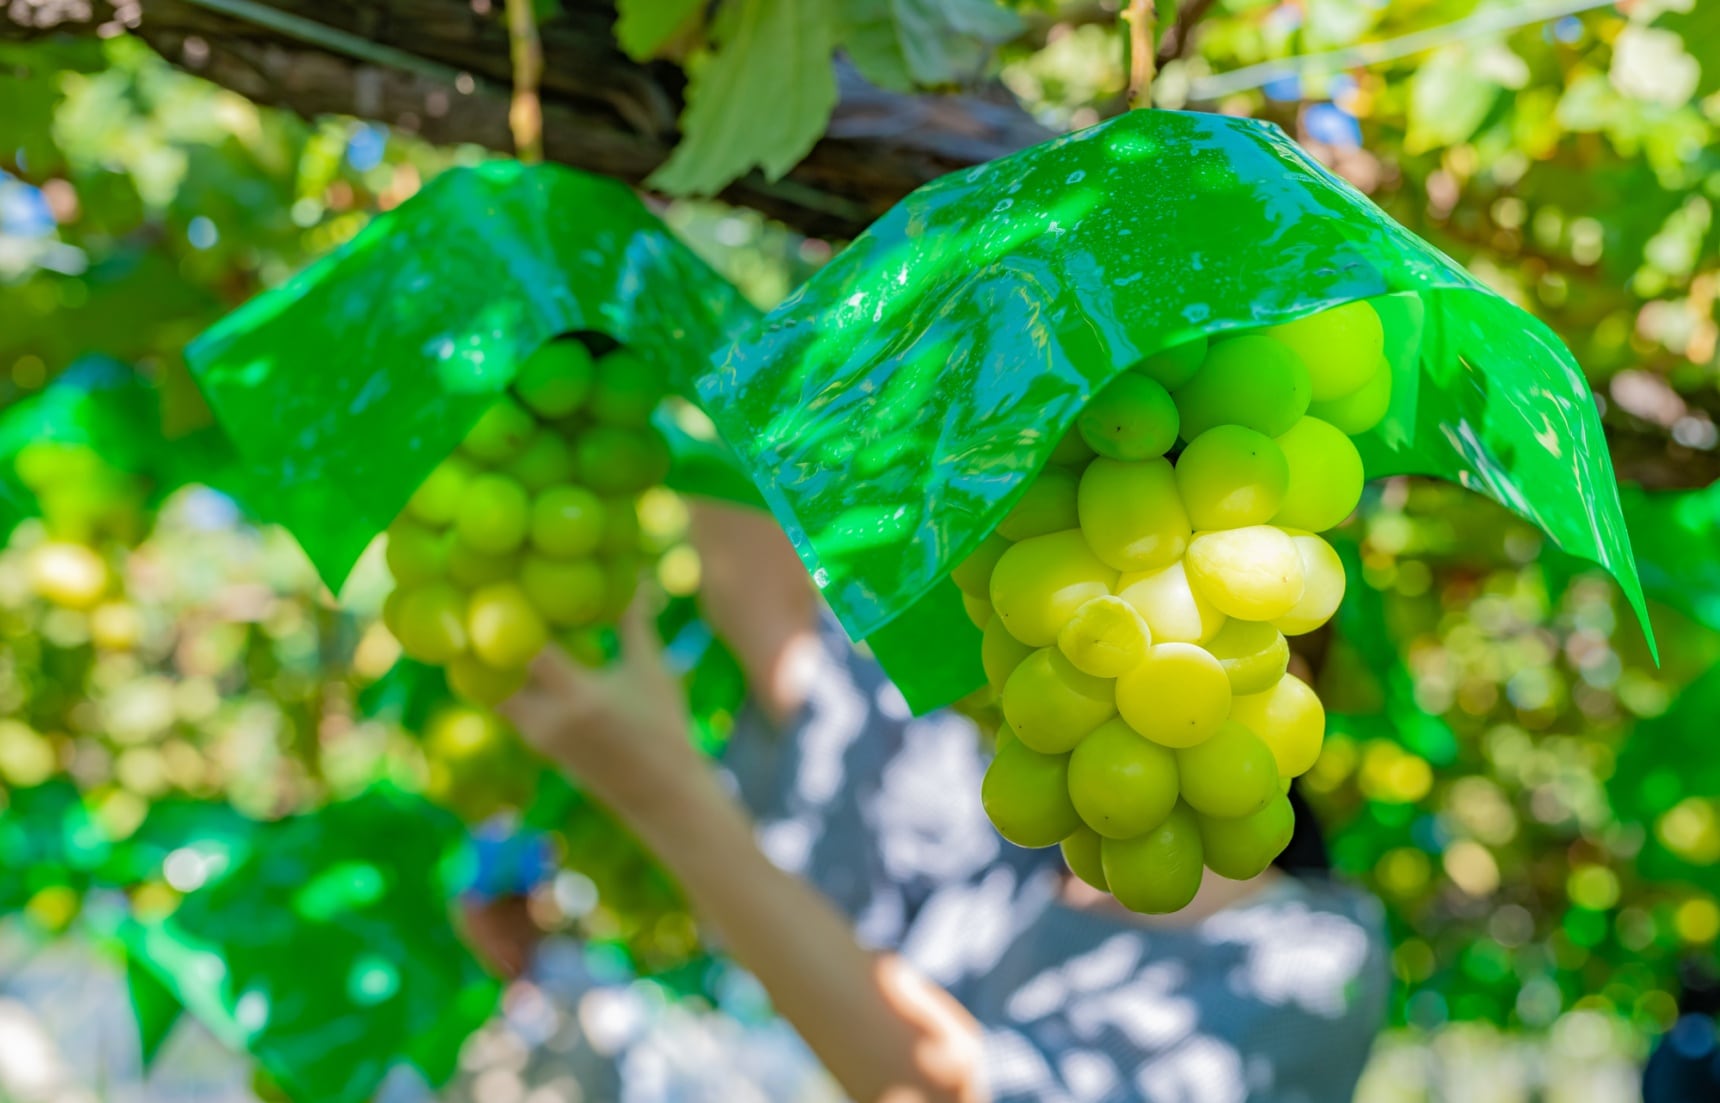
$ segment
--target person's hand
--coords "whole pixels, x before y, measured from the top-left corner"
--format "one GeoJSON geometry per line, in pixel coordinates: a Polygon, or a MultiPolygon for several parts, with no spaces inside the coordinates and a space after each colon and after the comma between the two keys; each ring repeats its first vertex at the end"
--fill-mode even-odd
{"type": "Polygon", "coordinates": [[[682,687],[664,663],[661,645],[642,601],[636,600],[620,624],[621,654],[615,662],[601,670],[584,667],[555,645],[547,648],[534,660],[527,685],[498,708],[530,745],[572,773],[599,798],[624,815],[641,815],[674,790],[675,782],[704,767],[689,740],[689,720],[682,687]]]}

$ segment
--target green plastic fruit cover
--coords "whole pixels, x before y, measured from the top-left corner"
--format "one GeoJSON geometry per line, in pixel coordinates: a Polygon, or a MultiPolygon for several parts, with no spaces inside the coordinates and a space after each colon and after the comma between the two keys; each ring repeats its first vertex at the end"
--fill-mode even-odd
{"type": "Polygon", "coordinates": [[[1171,111],[1139,111],[925,185],[891,210],[742,339],[698,385],[703,406],[739,455],[851,637],[868,642],[917,711],[948,703],[981,684],[977,635],[946,575],[996,525],[1093,393],[1149,354],[1199,336],[1279,323],[1355,300],[1373,299],[1385,322],[1395,387],[1388,419],[1359,442],[1370,477],[1407,472],[1445,477],[1491,496],[1542,528],[1565,550],[1605,565],[1641,613],[1641,598],[1608,455],[1589,390],[1569,352],[1543,324],[1497,295],[1307,156],[1276,127],[1253,120],[1171,111]]]}
{"type": "MultiPolygon", "coordinates": [[[[556,166],[497,161],[444,173],[403,205],[375,219],[345,247],[226,317],[192,343],[186,354],[199,388],[253,471],[252,509],[292,530],[331,589],[338,590],[367,543],[392,520],[435,465],[454,449],[527,357],[546,341],[569,332],[600,332],[662,364],[681,394],[737,330],[755,321],[759,312],[688,249],[623,184],[556,166]]],[[[694,442],[701,490],[709,489],[710,442],[694,442]]],[[[683,433],[671,439],[679,457],[688,451],[690,438],[683,433]]]]}

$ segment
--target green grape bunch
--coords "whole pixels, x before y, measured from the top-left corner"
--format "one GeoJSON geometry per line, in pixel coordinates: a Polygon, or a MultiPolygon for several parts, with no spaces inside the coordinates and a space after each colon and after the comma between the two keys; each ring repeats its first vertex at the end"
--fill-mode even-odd
{"type": "Polygon", "coordinates": [[[411,658],[444,667],[452,690],[472,702],[491,707],[522,686],[527,665],[553,637],[586,662],[602,660],[606,633],[632,599],[644,556],[637,504],[642,493],[665,480],[671,463],[668,445],[649,420],[668,389],[665,375],[654,365],[622,347],[599,354],[577,337],[548,342],[522,365],[510,390],[485,413],[458,449],[431,473],[387,531],[386,560],[396,585],[384,606],[384,621],[411,658]]]}
{"type": "Polygon", "coordinates": [[[1207,870],[1232,880],[1256,877],[1287,846],[1295,823],[1287,789],[1318,758],[1324,736],[1325,710],[1312,688],[1289,672],[1288,637],[1312,632],[1334,615],[1345,589],[1343,562],[1319,533],[1343,522],[1361,499],[1364,466],[1351,438],[1378,425],[1390,406],[1391,376],[1379,315],[1362,301],[1283,325],[1177,346],[1147,358],[1096,394],[997,529],[951,574],[981,635],[981,661],[1004,718],[981,793],[987,813],[1002,836],[1023,847],[1060,846],[1072,873],[1139,913],[1173,913],[1192,901],[1207,870]]]}

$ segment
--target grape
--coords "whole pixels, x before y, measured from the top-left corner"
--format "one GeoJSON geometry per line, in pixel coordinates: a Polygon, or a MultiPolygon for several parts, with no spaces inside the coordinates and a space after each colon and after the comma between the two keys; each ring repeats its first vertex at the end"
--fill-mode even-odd
{"type": "Polygon", "coordinates": [[[1140,913],[1165,915],[1187,906],[1198,892],[1203,876],[1203,855],[1197,819],[1188,806],[1178,803],[1162,825],[1145,835],[1129,840],[1104,839],[1101,844],[1102,869],[1110,892],[1127,908],[1140,913]]]}
{"type": "Polygon", "coordinates": [[[474,548],[456,536],[452,541],[448,550],[446,571],[449,578],[460,586],[471,588],[513,577],[519,557],[513,554],[494,555],[474,548]]]}
{"type": "Polygon", "coordinates": [[[1064,466],[1081,466],[1094,457],[1094,451],[1082,438],[1077,427],[1071,426],[1054,448],[1048,459],[1049,463],[1064,466]]]}
{"type": "Polygon", "coordinates": [[[1328,402],[1353,393],[1367,382],[1384,356],[1384,334],[1379,316],[1367,302],[1353,302],[1327,309],[1292,322],[1262,330],[1263,338],[1278,341],[1293,351],[1306,367],[1313,400],[1328,402]]]}
{"type": "Polygon", "coordinates": [[[601,545],[605,516],[604,501],[582,487],[571,485],[553,486],[542,492],[532,503],[530,534],[532,545],[546,555],[557,557],[578,557],[592,553],[601,545]]]}
{"type": "Polygon", "coordinates": [[[1352,437],[1374,429],[1385,417],[1390,407],[1393,388],[1393,375],[1389,362],[1381,360],[1371,377],[1354,393],[1326,402],[1316,401],[1310,404],[1309,415],[1321,418],[1352,437]]]}
{"type": "Polygon", "coordinates": [[[988,683],[1000,692],[1011,673],[1035,650],[1016,640],[1004,626],[1002,620],[995,617],[985,625],[982,633],[981,660],[988,683]]]}
{"type": "Polygon", "coordinates": [[[446,574],[451,541],[445,534],[405,520],[398,520],[387,529],[385,563],[398,586],[413,586],[436,580],[446,574]]]}
{"type": "Polygon", "coordinates": [[[1260,738],[1270,750],[1277,764],[1278,772],[1284,778],[1300,776],[1313,766],[1320,754],[1325,726],[1324,708],[1313,689],[1293,675],[1286,675],[1266,692],[1238,697],[1232,704],[1231,718],[1260,738]]]}
{"type": "Polygon", "coordinates": [[[1121,719],[1111,719],[1088,734],[1071,752],[1068,767],[1068,788],[1071,801],[1084,823],[1101,837],[1124,839],[1142,835],[1163,823],[1178,800],[1177,756],[1171,751],[1145,740],[1121,719]]]}
{"type": "Polygon", "coordinates": [[[1345,592],[1346,579],[1343,562],[1330,544],[1317,535],[1293,530],[1286,530],[1295,545],[1303,567],[1304,581],[1303,596],[1290,611],[1273,620],[1273,624],[1286,635],[1301,635],[1320,627],[1335,613],[1345,592]]]}
{"type": "Polygon", "coordinates": [[[1190,586],[1183,561],[1179,561],[1159,570],[1121,575],[1117,583],[1118,595],[1135,607],[1143,616],[1155,642],[1204,643],[1220,630],[1227,617],[1190,586]]]}
{"type": "Polygon", "coordinates": [[[1101,837],[1083,825],[1078,827],[1060,843],[1062,855],[1067,866],[1077,877],[1090,886],[1101,891],[1108,891],[1101,858],[1101,837]]]}
{"type": "Polygon", "coordinates": [[[986,537],[979,547],[951,571],[951,578],[964,593],[978,597],[989,598],[991,576],[997,562],[1011,546],[1011,542],[994,534],[986,537]]]}
{"type": "Polygon", "coordinates": [[[1068,756],[1040,754],[1018,740],[1001,745],[984,775],[981,790],[982,806],[1001,836],[1020,847],[1037,848],[1055,845],[1081,825],[1067,792],[1068,756]]]}
{"type": "Polygon", "coordinates": [[[463,449],[478,460],[491,464],[502,464],[519,454],[536,431],[536,421],[530,413],[513,400],[505,396],[498,399],[482,416],[470,431],[462,444],[463,449]]]}
{"type": "Polygon", "coordinates": [[[1182,798],[1196,811],[1211,817],[1232,818],[1250,815],[1265,807],[1279,792],[1279,776],[1272,751],[1259,736],[1235,720],[1227,720],[1207,739],[1195,746],[1179,749],[1175,754],[1182,798]]]}
{"type": "Polygon", "coordinates": [[[1184,643],[1163,643],[1154,645],[1140,664],[1117,679],[1115,690],[1116,704],[1124,720],[1140,734],[1165,747],[1193,747],[1217,731],[1231,707],[1231,689],[1220,662],[1200,646],[1184,643]]]}
{"type": "Polygon", "coordinates": [[[1234,880],[1249,880],[1263,873],[1277,856],[1288,846],[1294,830],[1294,813],[1288,798],[1281,793],[1274,795],[1264,808],[1248,816],[1228,819],[1200,816],[1198,820],[1205,864],[1214,874],[1234,880]]]}
{"type": "Polygon", "coordinates": [[[1164,387],[1173,391],[1183,386],[1199,371],[1208,353],[1209,347],[1208,338],[1203,334],[1177,345],[1171,346],[1146,358],[1131,369],[1154,380],[1164,387]]]}
{"type": "Polygon", "coordinates": [[[591,356],[585,345],[576,339],[554,340],[542,346],[522,364],[512,386],[523,402],[540,416],[548,420],[563,418],[577,411],[585,402],[592,389],[595,372],[591,356]]]}
{"type": "Polygon", "coordinates": [[[1165,460],[1128,463],[1101,457],[1092,461],[1080,479],[1078,501],[1080,528],[1089,546],[1103,563],[1120,571],[1139,571],[1167,566],[1181,557],[1191,534],[1190,520],[1181,500],[1172,466],[1165,460]]]}
{"type": "Polygon", "coordinates": [[[536,610],[551,624],[560,627],[581,627],[595,622],[606,608],[609,591],[609,581],[604,570],[593,559],[559,560],[529,553],[519,568],[519,585],[536,610]]]}
{"type": "Polygon", "coordinates": [[[647,424],[666,388],[666,382],[653,363],[624,350],[616,350],[597,360],[595,385],[590,398],[590,411],[599,420],[615,426],[643,427],[647,424]]]}
{"type": "Polygon", "coordinates": [[[403,650],[417,660],[429,663],[444,663],[462,653],[469,643],[465,623],[465,597],[457,588],[445,582],[433,582],[421,587],[402,590],[395,617],[398,625],[394,630],[403,650]]]}
{"type": "Polygon", "coordinates": [[[1211,347],[1199,372],[1175,393],[1183,438],[1192,441],[1218,425],[1239,425],[1272,437],[1281,434],[1306,413],[1310,399],[1309,370],[1286,345],[1255,334],[1222,339],[1211,347]]]}
{"type": "Polygon", "coordinates": [[[1151,642],[1151,636],[1145,621],[1134,607],[1119,597],[1106,595],[1092,599],[1080,606],[1059,633],[1057,644],[1063,655],[1080,671],[1099,678],[1114,678],[1136,665],[1143,659],[1151,642]]]}
{"type": "Polygon", "coordinates": [[[445,527],[453,523],[469,482],[476,472],[474,467],[459,456],[450,456],[435,468],[409,500],[406,509],[413,518],[434,527],[445,527]]]}
{"type": "Polygon", "coordinates": [[[1331,425],[1314,417],[1304,417],[1276,440],[1285,457],[1290,475],[1281,506],[1271,520],[1281,527],[1322,531],[1338,525],[1354,510],[1361,497],[1364,477],[1361,458],[1350,438],[1331,425]]]}
{"type": "Polygon", "coordinates": [[[86,545],[66,542],[47,542],[32,548],[26,561],[26,575],[32,590],[49,602],[69,609],[86,610],[97,606],[106,594],[112,581],[109,566],[96,551],[86,545]]]}
{"type": "Polygon", "coordinates": [[[1248,620],[1268,621],[1287,614],[1302,597],[1305,583],[1300,556],[1292,539],[1281,530],[1269,525],[1259,525],[1195,535],[1184,560],[1191,585],[1227,616],[1248,620]]]}
{"type": "Polygon", "coordinates": [[[521,453],[505,468],[506,472],[528,491],[535,493],[556,485],[571,482],[576,478],[577,462],[573,449],[559,433],[547,430],[536,433],[521,453]]]}
{"type": "Polygon", "coordinates": [[[473,549],[492,555],[506,554],[519,547],[527,534],[531,512],[530,500],[523,488],[505,475],[483,473],[470,481],[455,520],[455,529],[460,539],[473,549]]]}
{"type": "Polygon", "coordinates": [[[603,554],[613,556],[629,554],[637,550],[641,537],[641,530],[635,501],[630,498],[616,498],[606,500],[602,539],[598,550],[603,554]]]}
{"type": "Polygon", "coordinates": [[[1258,693],[1270,688],[1286,673],[1289,657],[1289,649],[1283,634],[1271,625],[1255,621],[1229,620],[1206,646],[1224,668],[1234,694],[1258,693]]]}
{"type": "Polygon", "coordinates": [[[1077,429],[1083,440],[1100,456],[1122,461],[1140,461],[1163,456],[1176,442],[1179,426],[1178,408],[1165,387],[1142,374],[1127,372],[1118,376],[1092,399],[1076,420],[1077,429]]]}
{"type": "Polygon", "coordinates": [[[661,482],[668,475],[672,460],[666,443],[656,430],[596,425],[582,431],[576,446],[577,465],[580,482],[601,494],[635,494],[661,482]]]}
{"type": "Polygon", "coordinates": [[[1282,449],[1271,439],[1243,426],[1219,426],[1201,435],[1188,445],[1175,465],[1176,487],[1195,531],[1237,528],[1266,523],[1280,510],[1290,475],[1282,449]]]}
{"type": "Polygon", "coordinates": [[[964,611],[972,624],[983,631],[995,616],[995,612],[985,599],[964,594],[961,595],[964,611]]]}
{"type": "Polygon", "coordinates": [[[608,597],[601,616],[606,620],[617,621],[624,614],[636,594],[640,579],[640,565],[637,556],[625,555],[610,560],[606,574],[608,597]]]}
{"type": "Polygon", "coordinates": [[[468,654],[462,654],[448,661],[445,665],[448,684],[455,693],[478,704],[494,706],[509,698],[524,685],[527,675],[523,668],[497,669],[468,654]]]}
{"type": "Polygon", "coordinates": [[[1077,524],[1077,477],[1071,472],[1054,467],[1047,467],[1031,482],[1022,496],[998,525],[996,533],[1010,542],[1075,528],[1077,524]]]}
{"type": "Polygon", "coordinates": [[[1061,628],[1079,606],[1094,597],[1109,593],[1118,573],[1096,558],[1077,529],[1028,539],[1010,547],[997,561],[990,580],[991,603],[1012,635],[1024,643],[1040,648],[1053,645],[1061,628]]]}
{"type": "Polygon", "coordinates": [[[1025,745],[1043,754],[1059,754],[1071,750],[1085,735],[1116,713],[1111,681],[1081,673],[1056,648],[1040,648],[1020,663],[1007,679],[1002,696],[1002,710],[1013,731],[1025,745]]]}
{"type": "Polygon", "coordinates": [[[488,666],[505,670],[525,667],[548,642],[547,626],[523,589],[514,582],[496,582],[479,588],[472,593],[467,610],[467,627],[472,653],[488,666]]]}

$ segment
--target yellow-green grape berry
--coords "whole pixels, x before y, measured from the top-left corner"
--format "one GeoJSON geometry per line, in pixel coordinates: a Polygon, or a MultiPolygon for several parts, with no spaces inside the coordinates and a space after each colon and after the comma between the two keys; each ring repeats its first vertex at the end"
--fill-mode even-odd
{"type": "Polygon", "coordinates": [[[598,550],[603,554],[613,556],[634,554],[638,550],[641,539],[641,530],[636,501],[631,498],[610,498],[605,500],[605,512],[603,534],[598,550]]]}
{"type": "Polygon", "coordinates": [[[446,664],[446,678],[451,690],[464,699],[490,707],[498,705],[519,690],[525,683],[527,675],[523,667],[500,669],[490,666],[470,654],[457,656],[446,664]]]}
{"type": "Polygon", "coordinates": [[[387,530],[385,562],[396,584],[403,587],[415,586],[442,578],[447,572],[451,541],[448,535],[405,520],[396,520],[387,530]]]}
{"type": "Polygon", "coordinates": [[[1011,541],[992,533],[974,551],[951,571],[951,578],[964,594],[989,599],[991,576],[997,562],[1011,546],[1011,541]]]}
{"type": "Polygon", "coordinates": [[[1078,827],[1060,843],[1061,852],[1067,866],[1074,875],[1090,886],[1101,891],[1108,891],[1101,858],[1101,839],[1099,835],[1083,825],[1078,827]]]}
{"type": "Polygon", "coordinates": [[[1105,838],[1133,838],[1152,830],[1165,821],[1179,798],[1176,754],[1143,738],[1121,719],[1112,719],[1088,734],[1070,754],[1068,783],[1071,801],[1086,826],[1105,838]]]}
{"type": "Polygon", "coordinates": [[[1175,401],[1181,416],[1181,435],[1190,442],[1218,425],[1239,425],[1272,437],[1281,434],[1306,413],[1311,397],[1309,371],[1295,353],[1281,343],[1255,334],[1219,340],[1211,347],[1199,372],[1176,392],[1175,401]]]}
{"type": "Polygon", "coordinates": [[[1152,641],[1150,630],[1138,610],[1122,598],[1112,595],[1105,595],[1090,600],[1079,607],[1059,633],[1057,644],[1064,657],[1075,667],[1084,673],[1101,678],[1115,678],[1140,663],[1152,641]]]}
{"type": "Polygon", "coordinates": [[[498,465],[508,462],[521,452],[537,429],[537,422],[531,413],[510,398],[504,396],[496,400],[472,428],[461,446],[465,452],[483,463],[498,465]]]}
{"type": "Polygon", "coordinates": [[[562,418],[576,412],[585,402],[593,387],[595,371],[592,359],[584,344],[575,338],[551,341],[539,348],[519,369],[512,386],[522,402],[547,421],[562,418]]]}
{"type": "Polygon", "coordinates": [[[983,631],[993,619],[995,614],[988,601],[971,595],[963,594],[962,599],[964,610],[970,621],[975,627],[983,631]]]}
{"type": "Polygon", "coordinates": [[[524,668],[548,642],[548,628],[523,589],[514,582],[499,582],[480,587],[471,594],[466,611],[468,636],[473,654],[489,667],[504,669],[524,668]]]}
{"type": "Polygon", "coordinates": [[[466,650],[468,642],[465,620],[466,599],[462,592],[446,582],[433,582],[425,586],[403,590],[396,616],[397,626],[394,630],[402,649],[413,658],[426,663],[440,664],[448,662],[466,650]]]}
{"type": "Polygon", "coordinates": [[[1181,557],[1191,535],[1191,521],[1184,507],[1171,463],[1161,459],[1142,462],[1123,462],[1101,457],[1091,462],[1081,477],[1077,499],[1080,528],[1089,546],[1102,562],[1120,571],[1142,571],[1167,566],[1181,557]]]}
{"type": "Polygon", "coordinates": [[[1361,497],[1364,478],[1361,458],[1350,438],[1332,425],[1313,417],[1304,417],[1276,440],[1285,457],[1289,475],[1286,491],[1272,522],[1282,527],[1318,532],[1337,526],[1354,510],[1361,497]]]}
{"type": "Polygon", "coordinates": [[[520,566],[519,584],[531,603],[547,622],[558,627],[581,627],[594,623],[604,611],[608,599],[609,581],[606,573],[598,563],[588,558],[569,560],[548,558],[540,555],[527,555],[520,566]]]}
{"type": "Polygon", "coordinates": [[[1148,626],[1155,642],[1205,643],[1221,629],[1227,618],[1189,583],[1184,563],[1179,561],[1159,570],[1124,574],[1117,581],[1117,594],[1140,611],[1148,626]]]}
{"type": "Polygon", "coordinates": [[[112,581],[112,574],[105,560],[94,550],[83,544],[51,541],[32,548],[26,560],[26,578],[34,592],[55,605],[74,610],[89,610],[100,604],[112,581]]]}
{"type": "Polygon", "coordinates": [[[530,536],[534,548],[551,557],[574,558],[594,553],[602,543],[606,513],[604,501],[588,490],[576,485],[553,486],[539,494],[532,504],[530,536]]]}
{"type": "Polygon", "coordinates": [[[518,557],[515,553],[491,554],[472,547],[456,535],[449,546],[446,571],[449,579],[460,586],[471,589],[488,583],[502,581],[513,577],[518,567],[518,557]]]}
{"type": "Polygon", "coordinates": [[[628,428],[598,424],[581,433],[576,449],[579,478],[582,483],[601,494],[635,494],[661,483],[668,475],[672,459],[667,445],[659,433],[650,428],[628,428]]]}
{"type": "Polygon", "coordinates": [[[1027,746],[1044,754],[1059,754],[1070,750],[1088,733],[1116,713],[1111,681],[1081,673],[1055,648],[1043,648],[1024,659],[1009,676],[1002,695],[1002,712],[1016,735],[1027,746]]]}
{"type": "Polygon", "coordinates": [[[577,476],[577,461],[573,448],[559,432],[552,429],[545,429],[535,433],[524,449],[506,468],[506,472],[530,492],[536,493],[556,485],[572,482],[577,476]]]}
{"type": "Polygon", "coordinates": [[[990,603],[1013,636],[1030,646],[1047,647],[1054,645],[1059,631],[1079,606],[1094,597],[1109,593],[1119,574],[1096,558],[1078,529],[1032,538],[1013,545],[999,558],[990,578],[990,603]]]}
{"type": "Polygon", "coordinates": [[[455,520],[455,530],[461,541],[475,550],[494,555],[506,554],[519,547],[527,535],[531,513],[530,498],[519,484],[501,474],[482,474],[470,480],[455,520]]]}
{"type": "Polygon", "coordinates": [[[1309,415],[1321,418],[1352,437],[1372,430],[1383,421],[1390,408],[1393,389],[1393,375],[1389,362],[1382,358],[1371,377],[1355,392],[1327,402],[1315,401],[1310,404],[1309,415]]]}
{"type": "Polygon", "coordinates": [[[631,604],[639,587],[641,567],[637,555],[619,555],[609,560],[606,571],[608,596],[601,618],[611,622],[619,620],[631,604]]]}
{"type": "Polygon", "coordinates": [[[453,523],[470,480],[476,472],[470,463],[458,456],[450,456],[439,464],[413,494],[406,507],[406,513],[414,519],[432,527],[445,527],[453,523]]]}
{"type": "Polygon", "coordinates": [[[1311,768],[1320,755],[1325,728],[1324,708],[1313,689],[1293,675],[1286,674],[1278,683],[1263,693],[1237,697],[1232,704],[1231,719],[1259,737],[1271,751],[1280,775],[1287,778],[1300,776],[1311,768]]]}
{"type": "Polygon", "coordinates": [[[996,533],[1007,540],[1017,541],[1077,527],[1077,475],[1057,467],[1047,467],[1034,478],[1021,497],[997,526],[996,533]]]}
{"type": "Polygon", "coordinates": [[[1262,337],[1280,342],[1292,350],[1307,367],[1313,400],[1328,402],[1353,393],[1368,381],[1384,354],[1384,332],[1379,316],[1367,302],[1354,302],[1325,310],[1288,323],[1263,330],[1262,337]]]}
{"type": "Polygon", "coordinates": [[[1327,541],[1311,533],[1292,530],[1286,530],[1296,548],[1303,567],[1304,581],[1303,596],[1291,610],[1273,621],[1274,626],[1286,635],[1300,635],[1314,630],[1326,623],[1341,604],[1346,585],[1345,569],[1341,558],[1327,541]]]}
{"type": "Polygon", "coordinates": [[[1279,792],[1261,810],[1245,817],[1231,818],[1198,817],[1205,864],[1215,874],[1233,880],[1248,880],[1260,875],[1289,844],[1294,830],[1294,812],[1286,796],[1279,792]]]}
{"type": "Polygon", "coordinates": [[[1091,447],[1083,440],[1077,426],[1072,425],[1065,433],[1053,450],[1048,461],[1052,464],[1079,468],[1092,459],[1095,454],[1091,447]]]}
{"type": "Polygon", "coordinates": [[[1169,390],[1174,391],[1189,382],[1199,371],[1209,351],[1209,340],[1204,334],[1171,347],[1149,356],[1131,369],[1148,377],[1169,390]]]}
{"type": "Polygon", "coordinates": [[[1282,530],[1266,524],[1199,534],[1192,539],[1184,561],[1191,585],[1227,616],[1249,620],[1270,621],[1289,613],[1302,598],[1305,584],[1300,554],[1291,538],[1282,530]]]}
{"type": "Polygon", "coordinates": [[[1178,492],[1195,531],[1237,528],[1268,522],[1279,510],[1288,486],[1289,468],[1281,448],[1272,439],[1243,426],[1227,425],[1213,428],[1190,443],[1176,462],[1175,473],[1178,492]]]}
{"type": "Polygon", "coordinates": [[[1140,734],[1165,747],[1180,748],[1198,745],[1219,729],[1230,709],[1232,692],[1220,662],[1198,645],[1182,643],[1155,644],[1141,663],[1116,680],[1116,705],[1124,720],[1140,734]]]}
{"type": "Polygon", "coordinates": [[[1125,372],[1096,394],[1077,418],[1076,425],[1083,440],[1100,456],[1118,460],[1139,461],[1163,456],[1175,443],[1179,429],[1178,407],[1164,387],[1142,374],[1125,372]]]}
{"type": "Polygon", "coordinates": [[[1000,618],[993,617],[982,630],[981,661],[988,683],[996,690],[1001,692],[1010,675],[1035,649],[1018,641],[1010,634],[1000,618]]]}
{"type": "Polygon", "coordinates": [[[1157,829],[1131,840],[1104,839],[1101,844],[1102,865],[1108,889],[1123,906],[1142,914],[1167,914],[1179,911],[1193,900],[1203,879],[1204,859],[1196,816],[1185,804],[1179,804],[1157,829]]]}
{"type": "Polygon", "coordinates": [[[599,359],[596,366],[596,378],[589,405],[591,415],[612,426],[643,427],[647,422],[666,391],[666,382],[661,371],[651,362],[626,350],[616,350],[599,359]]]}
{"type": "Polygon", "coordinates": [[[1211,737],[1199,744],[1176,751],[1181,796],[1197,813],[1220,818],[1234,818],[1253,814],[1266,806],[1279,792],[1279,776],[1273,754],[1263,740],[1237,721],[1224,722],[1211,737]]]}
{"type": "Polygon", "coordinates": [[[1007,840],[1021,847],[1036,848],[1056,845],[1081,825],[1067,792],[1068,756],[1040,754],[1018,739],[1001,745],[983,777],[981,792],[982,804],[995,829],[1007,840]]]}
{"type": "Polygon", "coordinates": [[[1218,659],[1228,678],[1234,695],[1260,693],[1270,688],[1284,676],[1288,666],[1289,650],[1285,637],[1278,629],[1267,623],[1232,619],[1204,646],[1218,659]]]}

